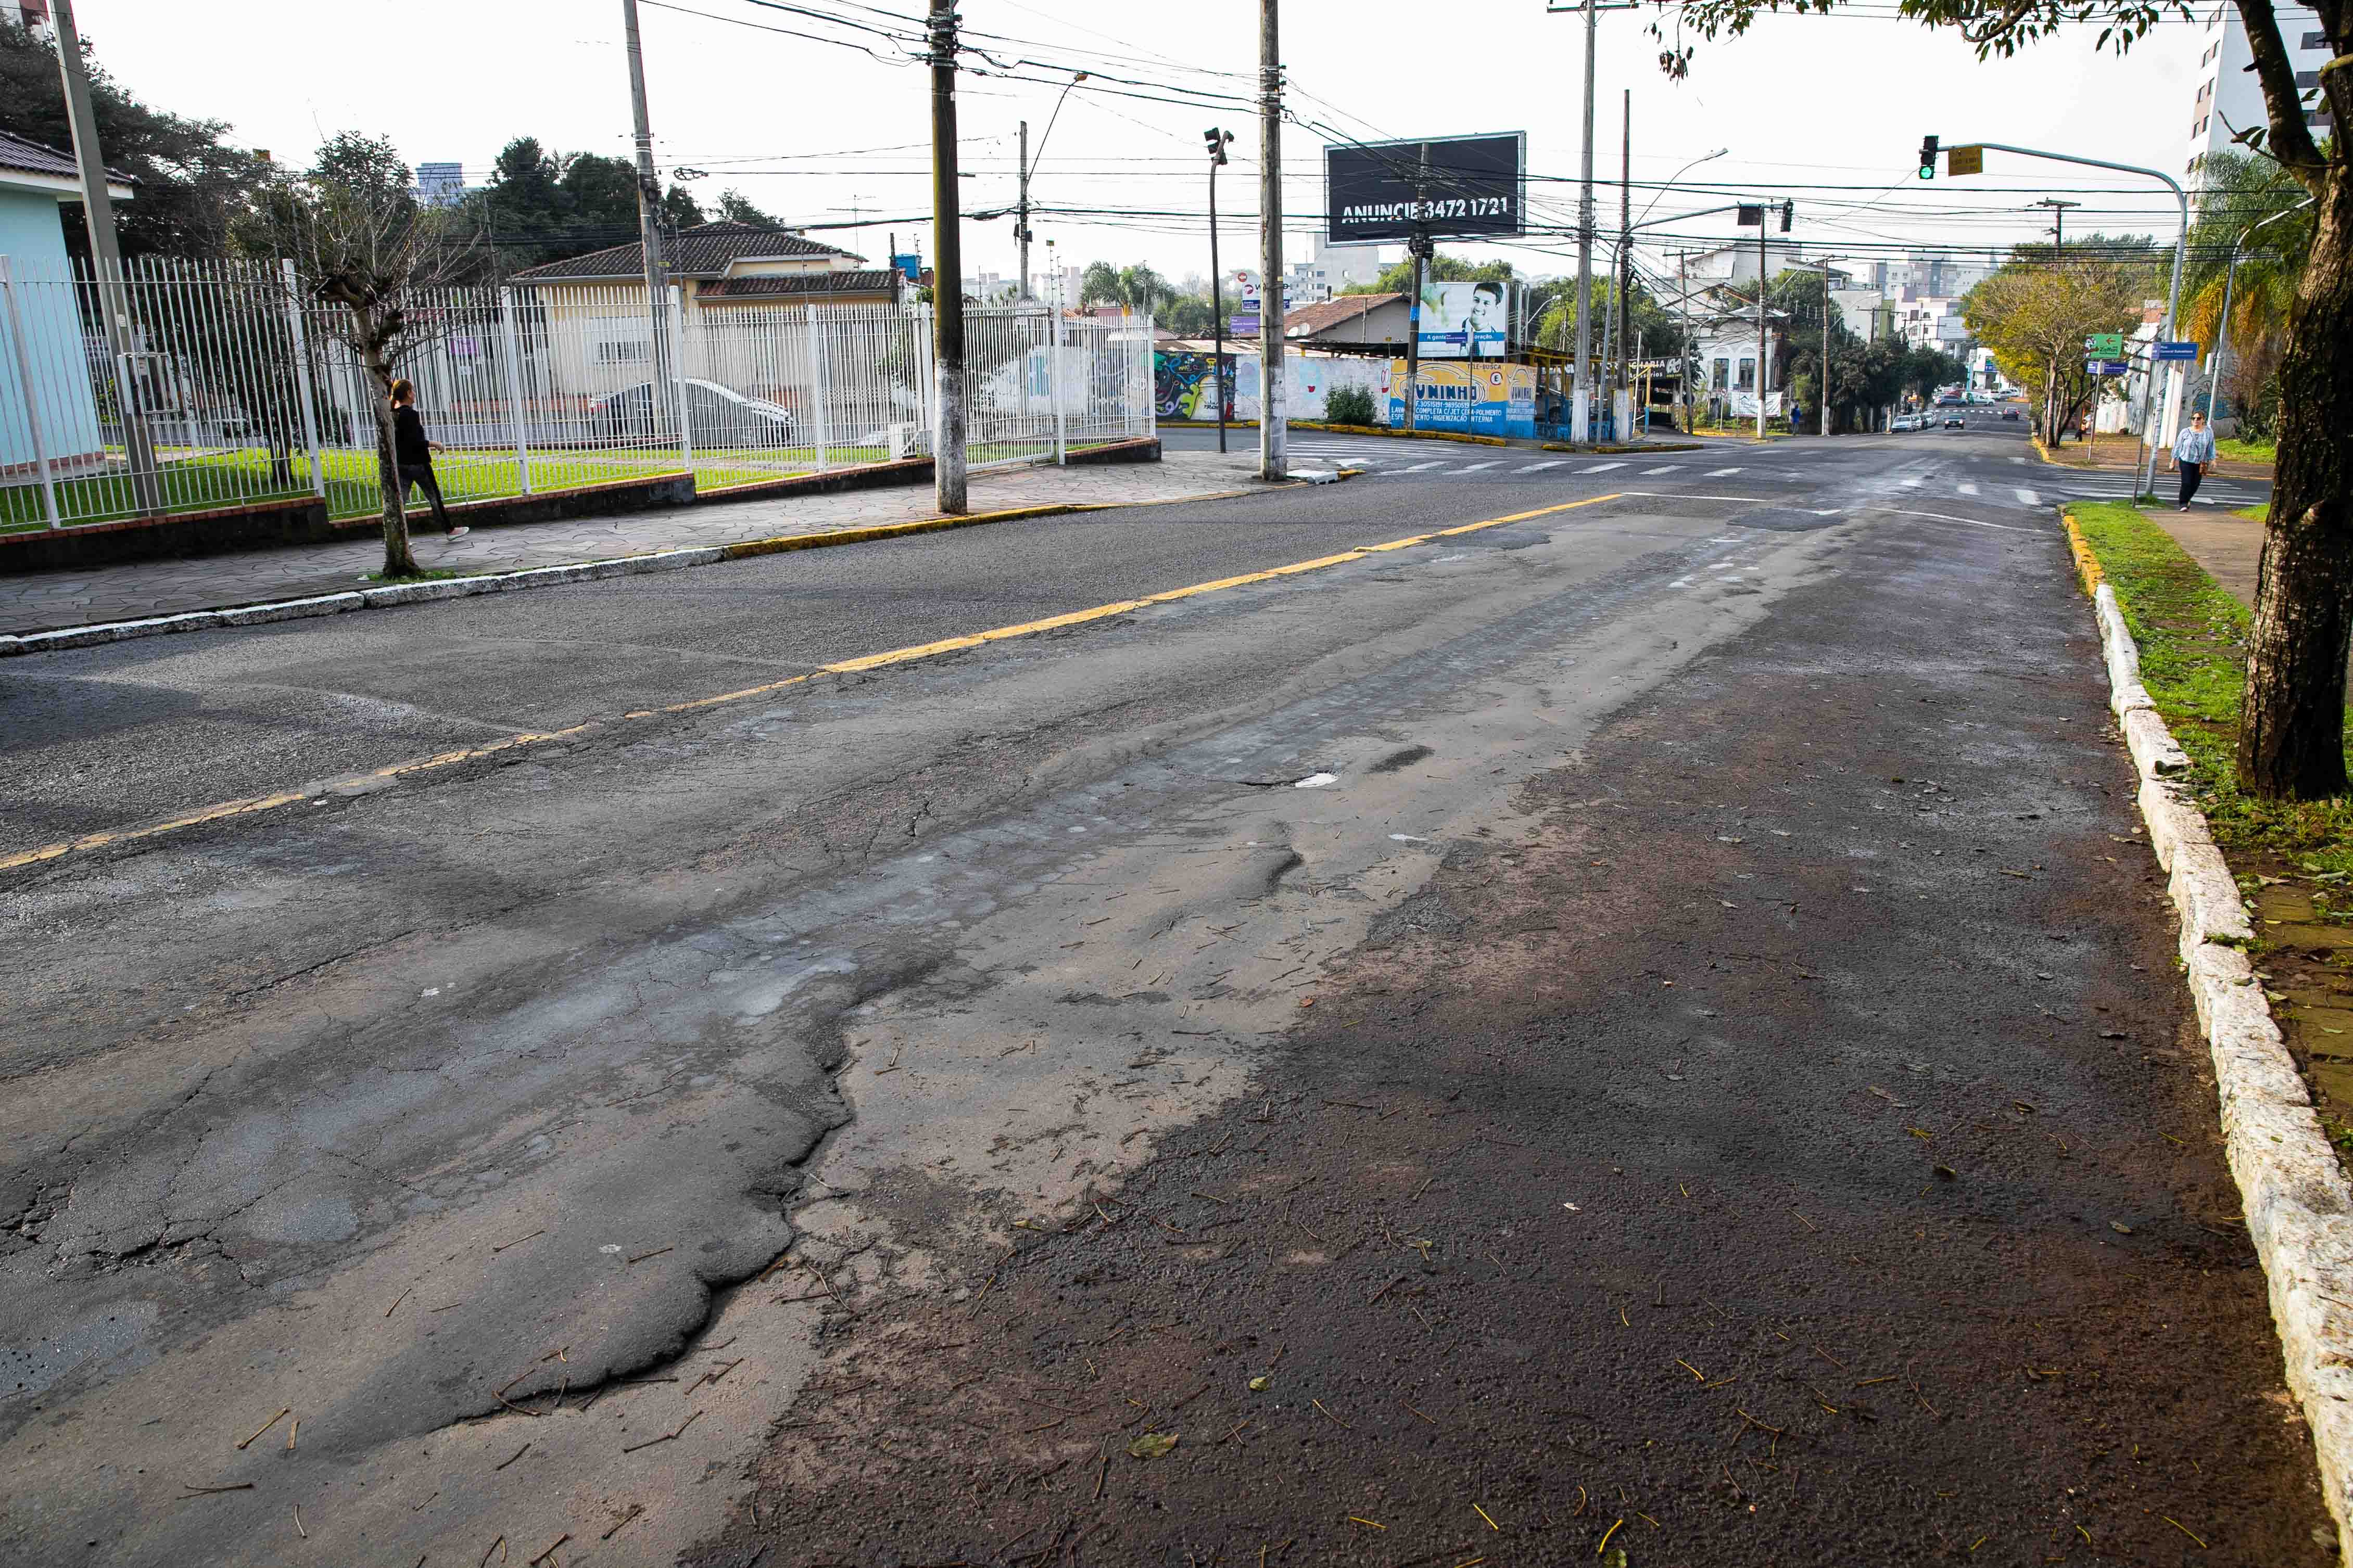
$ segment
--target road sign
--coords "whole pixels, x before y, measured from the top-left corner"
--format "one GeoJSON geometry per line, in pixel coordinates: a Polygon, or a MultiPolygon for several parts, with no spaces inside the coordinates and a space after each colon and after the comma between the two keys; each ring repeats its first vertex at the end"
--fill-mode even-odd
{"type": "Polygon", "coordinates": [[[2094,358],[2085,360],[2085,372],[2094,377],[2119,377],[2127,374],[2131,368],[2128,362],[2122,360],[2105,360],[2094,358]]]}
{"type": "Polygon", "coordinates": [[[2089,354],[2107,359],[2120,358],[2125,352],[2123,335],[2118,332],[2089,335],[2084,342],[2084,350],[2089,354]]]}
{"type": "Polygon", "coordinates": [[[1975,175],[1983,174],[1984,148],[1979,145],[1963,145],[1947,149],[1947,173],[1949,176],[1975,175]]]}
{"type": "Polygon", "coordinates": [[[2200,345],[2195,342],[2182,341],[2159,341],[2155,343],[2155,358],[2160,362],[2194,362],[2199,358],[2200,345]]]}

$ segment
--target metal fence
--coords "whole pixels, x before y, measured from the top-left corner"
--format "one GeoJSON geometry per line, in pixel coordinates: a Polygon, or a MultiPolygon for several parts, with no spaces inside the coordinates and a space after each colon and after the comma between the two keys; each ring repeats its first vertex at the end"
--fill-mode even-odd
{"type": "MultiPolygon", "coordinates": [[[[641,287],[552,285],[418,291],[404,307],[417,336],[394,370],[414,382],[445,497],[451,502],[554,491],[642,478],[691,473],[700,491],[930,453],[935,413],[930,308],[704,300],[674,287],[658,321],[641,287]]],[[[290,263],[134,262],[113,288],[82,276],[26,276],[0,256],[0,531],[65,527],[315,495],[339,518],[378,510],[374,380],[347,342],[342,308],[305,299],[290,263]]],[[[1068,319],[1038,307],[966,310],[970,464],[975,468],[1057,459],[1074,447],[1152,431],[1151,321],[1068,319]]]]}

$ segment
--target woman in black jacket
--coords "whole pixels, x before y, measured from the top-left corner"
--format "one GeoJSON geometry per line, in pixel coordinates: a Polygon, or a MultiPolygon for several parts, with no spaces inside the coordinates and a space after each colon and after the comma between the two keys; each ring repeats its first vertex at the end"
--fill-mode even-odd
{"type": "Polygon", "coordinates": [[[395,380],[391,387],[395,428],[395,453],[399,494],[404,510],[412,486],[422,488],[435,518],[449,539],[469,533],[467,526],[451,524],[432,465],[432,455],[443,449],[427,437],[420,416],[414,406],[415,389],[412,382],[405,378],[395,380]]]}

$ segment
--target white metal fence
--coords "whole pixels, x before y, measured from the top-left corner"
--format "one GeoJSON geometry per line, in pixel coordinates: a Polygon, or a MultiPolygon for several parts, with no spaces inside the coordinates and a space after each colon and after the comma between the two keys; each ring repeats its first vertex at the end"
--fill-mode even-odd
{"type": "MultiPolygon", "coordinates": [[[[658,325],[641,287],[558,285],[419,291],[406,310],[425,330],[395,369],[414,383],[445,498],[453,502],[686,473],[704,490],[930,453],[935,414],[930,308],[704,300],[673,288],[658,325]]],[[[132,263],[117,289],[81,277],[26,276],[0,257],[0,531],[65,527],[309,495],[324,497],[333,516],[366,516],[378,509],[373,379],[343,340],[342,309],[304,298],[290,263],[132,263]],[[105,331],[110,297],[120,331],[105,331]]],[[[966,310],[970,464],[1050,461],[1075,447],[1153,430],[1151,321],[1062,319],[1039,307],[966,310]]]]}

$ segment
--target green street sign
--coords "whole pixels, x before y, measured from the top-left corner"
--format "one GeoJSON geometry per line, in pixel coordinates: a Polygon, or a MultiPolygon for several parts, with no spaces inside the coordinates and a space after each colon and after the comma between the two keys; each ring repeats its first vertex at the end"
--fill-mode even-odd
{"type": "Polygon", "coordinates": [[[2089,336],[2084,341],[2086,353],[2098,358],[2112,359],[2122,357],[2124,351],[2124,339],[2122,333],[2106,333],[2089,336]]]}

